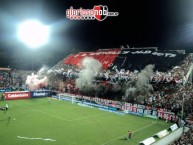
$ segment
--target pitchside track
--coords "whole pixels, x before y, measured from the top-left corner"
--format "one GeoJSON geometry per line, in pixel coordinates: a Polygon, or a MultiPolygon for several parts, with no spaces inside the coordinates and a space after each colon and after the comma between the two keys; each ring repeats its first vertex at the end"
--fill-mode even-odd
{"type": "Polygon", "coordinates": [[[52,99],[49,103],[48,98],[43,98],[39,99],[30,99],[10,101],[0,101],[0,106],[5,106],[6,102],[9,106],[9,110],[7,112],[0,110],[0,145],[129,145],[136,145],[141,141],[164,129],[166,129],[172,124],[162,121],[156,121],[152,119],[130,115],[121,115],[99,110],[100,109],[94,108],[89,108],[76,105],[78,104],[73,104],[66,102],[52,99]],[[132,136],[131,140],[125,140],[128,130],[132,131],[132,136]]]}

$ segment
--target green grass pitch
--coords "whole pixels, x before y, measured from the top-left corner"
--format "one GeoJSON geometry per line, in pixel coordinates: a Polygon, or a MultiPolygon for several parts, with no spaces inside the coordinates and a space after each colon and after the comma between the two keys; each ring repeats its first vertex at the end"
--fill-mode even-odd
{"type": "Polygon", "coordinates": [[[0,110],[0,145],[129,145],[136,145],[141,141],[164,129],[168,129],[171,124],[164,121],[157,120],[131,115],[121,115],[108,112],[100,110],[97,108],[93,108],[83,107],[76,104],[72,104],[67,102],[51,99],[50,103],[47,98],[40,98],[38,99],[28,99],[20,100],[4,101],[0,101],[0,106],[5,106],[5,104],[9,104],[9,109],[7,112],[0,110]],[[128,130],[132,131],[132,136],[130,140],[125,140],[128,130]],[[51,140],[45,140],[47,139],[53,139],[51,140]]]}

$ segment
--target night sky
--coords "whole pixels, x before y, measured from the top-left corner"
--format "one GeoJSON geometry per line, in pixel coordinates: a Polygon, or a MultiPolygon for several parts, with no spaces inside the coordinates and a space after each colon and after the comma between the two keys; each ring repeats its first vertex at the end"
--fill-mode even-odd
{"type": "Polygon", "coordinates": [[[1,0],[0,3],[0,63],[1,67],[9,66],[13,68],[28,69],[36,69],[44,65],[52,66],[70,54],[82,51],[92,51],[103,48],[120,48],[121,45],[125,46],[128,45],[131,47],[157,47],[160,49],[184,49],[189,52],[193,52],[193,0],[123,0],[103,0],[99,1],[79,0],[1,0]],[[49,41],[49,43],[38,49],[33,50],[28,48],[18,40],[16,36],[18,23],[28,19],[37,19],[47,25],[51,26],[51,35],[49,41]],[[109,12],[119,12],[119,17],[107,17],[104,21],[90,20],[70,20],[66,18],[66,10],[72,6],[77,9],[81,7],[85,9],[92,9],[94,5],[107,5],[109,12]]]}

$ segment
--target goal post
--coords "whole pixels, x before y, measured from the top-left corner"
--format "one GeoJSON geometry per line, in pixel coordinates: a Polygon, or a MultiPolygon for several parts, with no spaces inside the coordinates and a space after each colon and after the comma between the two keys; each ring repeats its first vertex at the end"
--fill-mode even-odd
{"type": "Polygon", "coordinates": [[[74,95],[66,94],[59,94],[59,100],[68,101],[68,102],[75,103],[76,101],[76,97],[74,95]]]}

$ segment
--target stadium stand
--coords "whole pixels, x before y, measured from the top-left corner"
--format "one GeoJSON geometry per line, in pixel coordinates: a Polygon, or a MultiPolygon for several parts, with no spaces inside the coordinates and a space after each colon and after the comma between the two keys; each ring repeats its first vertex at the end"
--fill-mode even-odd
{"type": "Polygon", "coordinates": [[[188,132],[182,133],[184,134],[180,137],[181,138],[177,140],[173,143],[169,145],[192,145],[193,141],[193,130],[191,127],[189,131],[188,129],[188,132]]]}
{"type": "MultiPolygon", "coordinates": [[[[186,117],[188,125],[192,126],[193,98],[193,85],[189,78],[192,77],[192,55],[184,53],[184,51],[161,51],[154,49],[142,49],[101,49],[94,52],[80,52],[77,54],[72,54],[58,63],[47,71],[47,75],[49,76],[49,88],[60,92],[74,94],[82,96],[89,96],[109,100],[107,99],[122,101],[133,104],[137,104],[147,106],[151,109],[157,110],[162,109],[169,114],[170,120],[177,120],[171,117],[173,114],[185,120],[186,117]],[[90,83],[89,89],[85,91],[80,89],[76,86],[76,81],[82,68],[81,62],[86,57],[91,57],[99,61],[102,65],[102,70],[96,74],[90,83]],[[126,91],[132,83],[135,83],[139,79],[141,71],[149,64],[155,65],[152,75],[148,78],[148,82],[154,89],[142,94],[138,92],[134,94],[130,94],[126,96],[126,91]],[[183,108],[184,112],[182,112],[182,104],[183,108]]],[[[25,84],[26,76],[33,72],[28,71],[14,70],[11,72],[12,83],[15,87],[20,82],[22,86],[25,84]]],[[[8,81],[10,77],[8,73],[0,73],[0,79],[3,80],[2,86],[10,85],[8,81]]],[[[189,137],[186,138],[191,138],[192,130],[184,135],[189,137]]],[[[161,118],[163,114],[160,113],[159,117],[161,118]]],[[[185,140],[186,136],[182,138],[185,140]]],[[[179,144],[181,141],[177,141],[179,144]]]]}
{"type": "Polygon", "coordinates": [[[10,72],[10,68],[0,68],[0,89],[4,89],[8,88],[11,84],[11,77],[10,72]]]}

